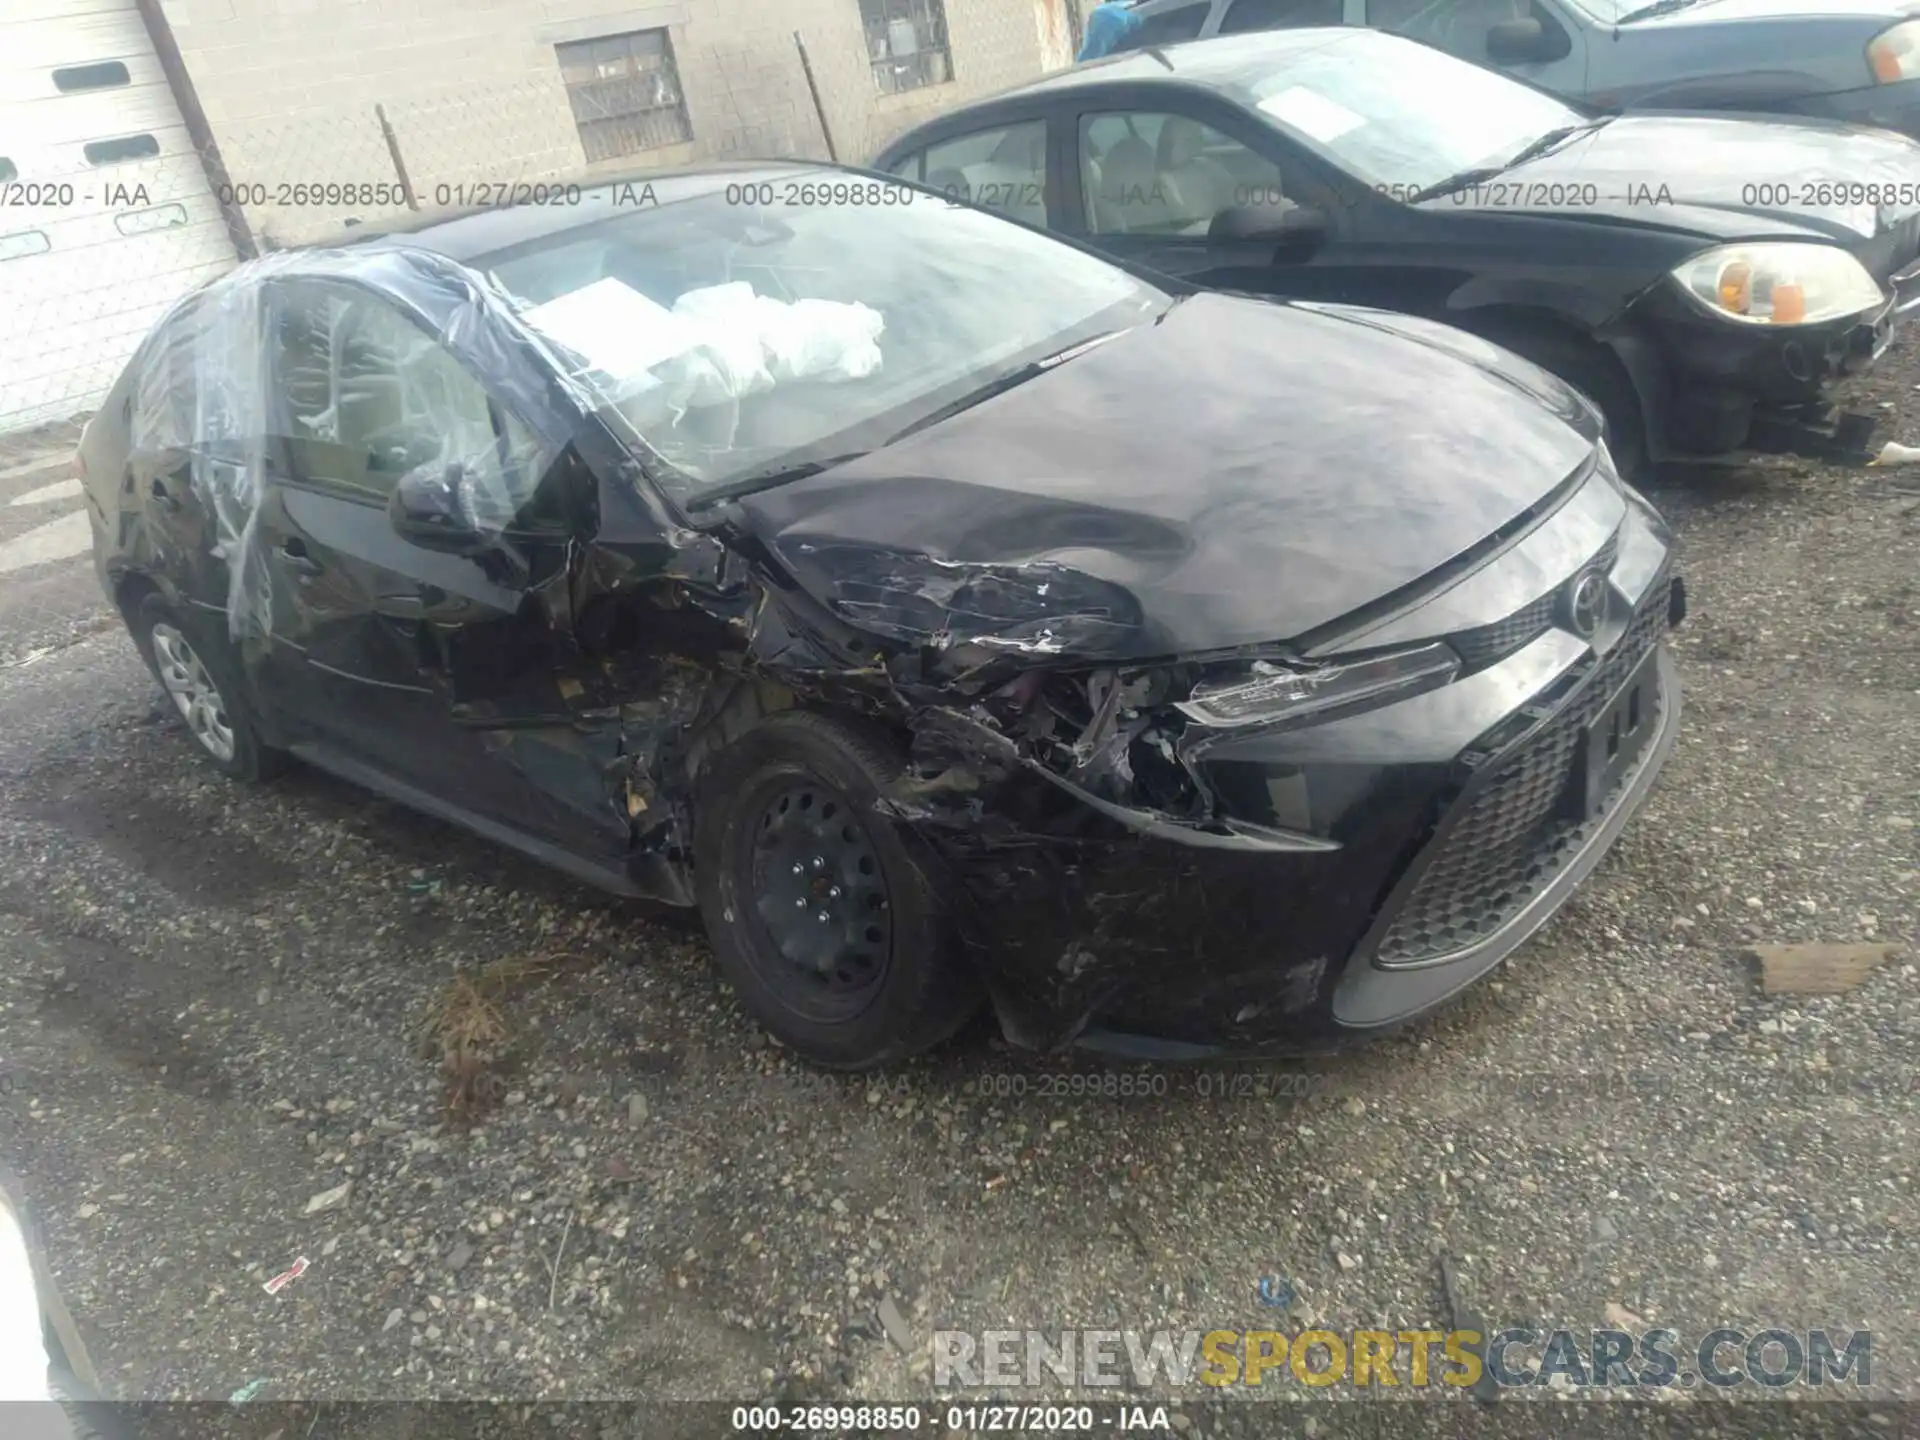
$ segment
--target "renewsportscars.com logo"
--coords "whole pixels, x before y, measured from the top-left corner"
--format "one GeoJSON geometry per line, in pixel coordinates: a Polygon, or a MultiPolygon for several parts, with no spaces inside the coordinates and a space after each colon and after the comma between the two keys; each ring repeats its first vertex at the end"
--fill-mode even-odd
{"type": "Polygon", "coordinates": [[[1318,1388],[1344,1384],[1364,1389],[1441,1386],[1471,1388],[1486,1379],[1501,1387],[1666,1388],[1848,1384],[1871,1386],[1871,1331],[1852,1331],[1837,1345],[1829,1331],[1715,1329],[1690,1344],[1674,1329],[1576,1331],[1515,1326],[1485,1334],[1479,1330],[1304,1330],[1293,1336],[1271,1330],[1155,1331],[936,1331],[932,1337],[933,1380],[937,1389],[1080,1387],[1225,1387],[1295,1384],[1318,1388]]]}

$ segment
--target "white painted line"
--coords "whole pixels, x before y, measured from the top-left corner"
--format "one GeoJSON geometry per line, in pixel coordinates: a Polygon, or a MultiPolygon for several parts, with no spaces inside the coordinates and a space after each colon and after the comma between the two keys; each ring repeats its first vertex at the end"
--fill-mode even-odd
{"type": "Polygon", "coordinates": [[[50,450],[37,453],[34,457],[0,470],[0,481],[42,471],[51,473],[63,468],[69,468],[74,464],[75,454],[72,450],[50,450]]]}
{"type": "Polygon", "coordinates": [[[0,574],[6,574],[78,555],[91,548],[91,527],[86,510],[80,510],[34,528],[0,545],[0,574]]]}
{"type": "Polygon", "coordinates": [[[70,478],[46,485],[12,498],[8,503],[12,506],[23,506],[47,503],[57,500],[80,497],[83,493],[83,483],[77,478],[70,478]]]}

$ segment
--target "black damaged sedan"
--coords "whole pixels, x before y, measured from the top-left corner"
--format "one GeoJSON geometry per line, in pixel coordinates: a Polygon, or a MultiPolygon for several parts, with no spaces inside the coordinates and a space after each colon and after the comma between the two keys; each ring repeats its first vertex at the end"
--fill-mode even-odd
{"type": "Polygon", "coordinates": [[[1374,311],[1191,292],[916,187],[832,168],[778,165],[586,189],[580,205],[502,209],[254,262],[185,300],[156,327],[81,440],[100,577],[201,750],[229,776],[258,778],[294,756],[621,893],[701,907],[722,973],[772,1034],[823,1066],[877,1066],[939,1041],[987,1002],[1013,1042],[1166,1057],[1314,1049],[1422,1014],[1486,972],[1556,911],[1630,820],[1673,744],[1680,698],[1664,636],[1684,608],[1666,526],[1616,474],[1591,404],[1541,369],[1462,331],[1374,311]]]}
{"type": "Polygon", "coordinates": [[[1876,416],[1854,410],[1851,381],[1886,350],[1901,316],[1920,304],[1920,143],[1899,134],[1809,119],[1692,114],[1593,115],[1515,80],[1399,36],[1358,29],[1288,29],[1127,53],[949,110],[889,142],[875,165],[1208,288],[1382,306],[1469,328],[1544,365],[1596,400],[1609,422],[1609,448],[1629,481],[1655,461],[1764,449],[1864,458],[1876,416]]]}

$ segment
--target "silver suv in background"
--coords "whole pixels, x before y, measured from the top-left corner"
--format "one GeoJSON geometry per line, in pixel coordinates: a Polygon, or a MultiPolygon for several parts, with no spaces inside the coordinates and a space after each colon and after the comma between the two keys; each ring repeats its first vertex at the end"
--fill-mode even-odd
{"type": "Polygon", "coordinates": [[[1568,100],[1601,109],[1648,108],[1723,109],[1790,113],[1884,127],[1920,137],[1920,23],[1899,0],[1824,0],[1817,8],[1798,0],[1145,0],[1133,8],[1141,23],[1122,41],[1122,49],[1138,49],[1206,37],[1273,29],[1344,25],[1391,31],[1514,75],[1568,100]]]}

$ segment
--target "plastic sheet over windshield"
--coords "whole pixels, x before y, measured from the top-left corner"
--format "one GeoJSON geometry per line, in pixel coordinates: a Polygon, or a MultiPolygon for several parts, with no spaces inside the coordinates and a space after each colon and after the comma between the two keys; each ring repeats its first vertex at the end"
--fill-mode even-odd
{"type": "Polygon", "coordinates": [[[507,295],[522,320],[550,345],[563,369],[672,467],[660,479],[687,496],[806,460],[866,450],[1034,356],[1149,319],[1171,304],[1170,296],[1101,260],[1005,221],[894,182],[874,184],[892,198],[876,205],[777,203],[788,187],[731,186],[626,213],[475,261],[507,295]],[[774,204],[741,204],[741,196],[775,190],[774,204]]]}

